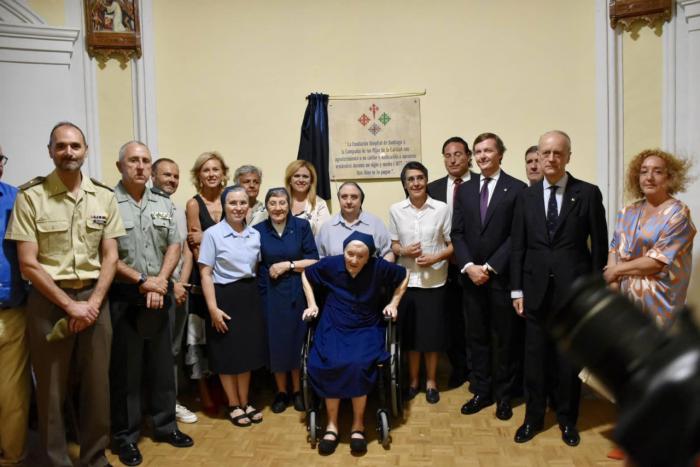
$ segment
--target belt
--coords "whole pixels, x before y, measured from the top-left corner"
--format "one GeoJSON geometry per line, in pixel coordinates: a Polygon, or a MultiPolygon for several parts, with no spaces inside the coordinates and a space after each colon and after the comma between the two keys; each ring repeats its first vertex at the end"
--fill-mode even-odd
{"type": "Polygon", "coordinates": [[[55,281],[57,286],[62,289],[74,289],[74,290],[87,288],[92,286],[96,283],[96,279],[88,279],[84,280],[76,279],[70,280],[61,280],[55,281]]]}

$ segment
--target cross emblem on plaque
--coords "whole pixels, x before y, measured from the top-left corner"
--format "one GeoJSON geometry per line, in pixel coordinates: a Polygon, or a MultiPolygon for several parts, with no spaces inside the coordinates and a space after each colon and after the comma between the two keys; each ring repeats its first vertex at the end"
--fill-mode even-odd
{"type": "Polygon", "coordinates": [[[376,118],[376,112],[380,109],[376,106],[377,105],[373,103],[369,109],[371,111],[373,115],[373,119],[376,118]]]}

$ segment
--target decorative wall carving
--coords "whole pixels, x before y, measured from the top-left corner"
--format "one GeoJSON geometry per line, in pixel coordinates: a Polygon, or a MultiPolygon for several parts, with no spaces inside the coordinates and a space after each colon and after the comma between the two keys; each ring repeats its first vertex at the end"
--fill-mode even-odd
{"type": "Polygon", "coordinates": [[[610,24],[614,30],[620,23],[625,30],[631,30],[634,24],[640,22],[651,27],[655,27],[671,19],[674,6],[674,0],[610,0],[609,6],[610,24]]]}

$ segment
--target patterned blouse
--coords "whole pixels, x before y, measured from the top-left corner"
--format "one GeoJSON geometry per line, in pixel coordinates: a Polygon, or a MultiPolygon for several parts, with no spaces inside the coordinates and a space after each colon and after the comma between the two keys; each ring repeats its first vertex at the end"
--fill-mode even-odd
{"type": "Polygon", "coordinates": [[[673,199],[667,207],[650,217],[642,225],[641,218],[646,201],[640,200],[624,208],[618,212],[614,233],[609,252],[616,253],[618,261],[629,261],[643,256],[647,256],[663,263],[665,267],[658,273],[646,276],[622,276],[620,291],[644,310],[644,312],[653,316],[658,325],[663,325],[671,319],[674,310],[685,303],[692,267],[692,257],[693,239],[696,233],[696,229],[691,219],[688,207],[679,200],[673,199]]]}

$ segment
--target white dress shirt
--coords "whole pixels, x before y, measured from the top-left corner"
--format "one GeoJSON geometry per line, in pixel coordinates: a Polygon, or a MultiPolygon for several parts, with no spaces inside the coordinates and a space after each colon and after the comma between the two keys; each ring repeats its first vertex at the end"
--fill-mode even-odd
{"type": "Polygon", "coordinates": [[[557,204],[557,212],[559,215],[561,210],[562,204],[563,196],[566,186],[568,182],[568,175],[566,172],[558,181],[553,184],[549,183],[545,177],[543,180],[543,189],[544,207],[545,217],[548,209],[549,198],[551,193],[549,188],[553,185],[557,185],[555,196],[557,204]]]}
{"type": "MultiPolygon", "coordinates": [[[[454,193],[454,180],[457,178],[448,174],[447,180],[446,197],[447,203],[451,213],[453,209],[454,193]]],[[[470,180],[470,172],[468,169],[465,174],[461,177],[462,181],[462,184],[470,180]]]]}
{"type": "MultiPolygon", "coordinates": [[[[423,206],[419,209],[412,205],[408,198],[392,205],[390,209],[390,216],[388,228],[392,241],[398,241],[403,247],[420,241],[423,254],[434,254],[444,250],[450,241],[451,219],[451,211],[446,203],[428,197],[423,206]]],[[[447,278],[448,263],[445,259],[427,267],[418,266],[413,257],[400,256],[396,263],[405,267],[409,275],[408,287],[435,288],[444,285],[447,278]]]]}

